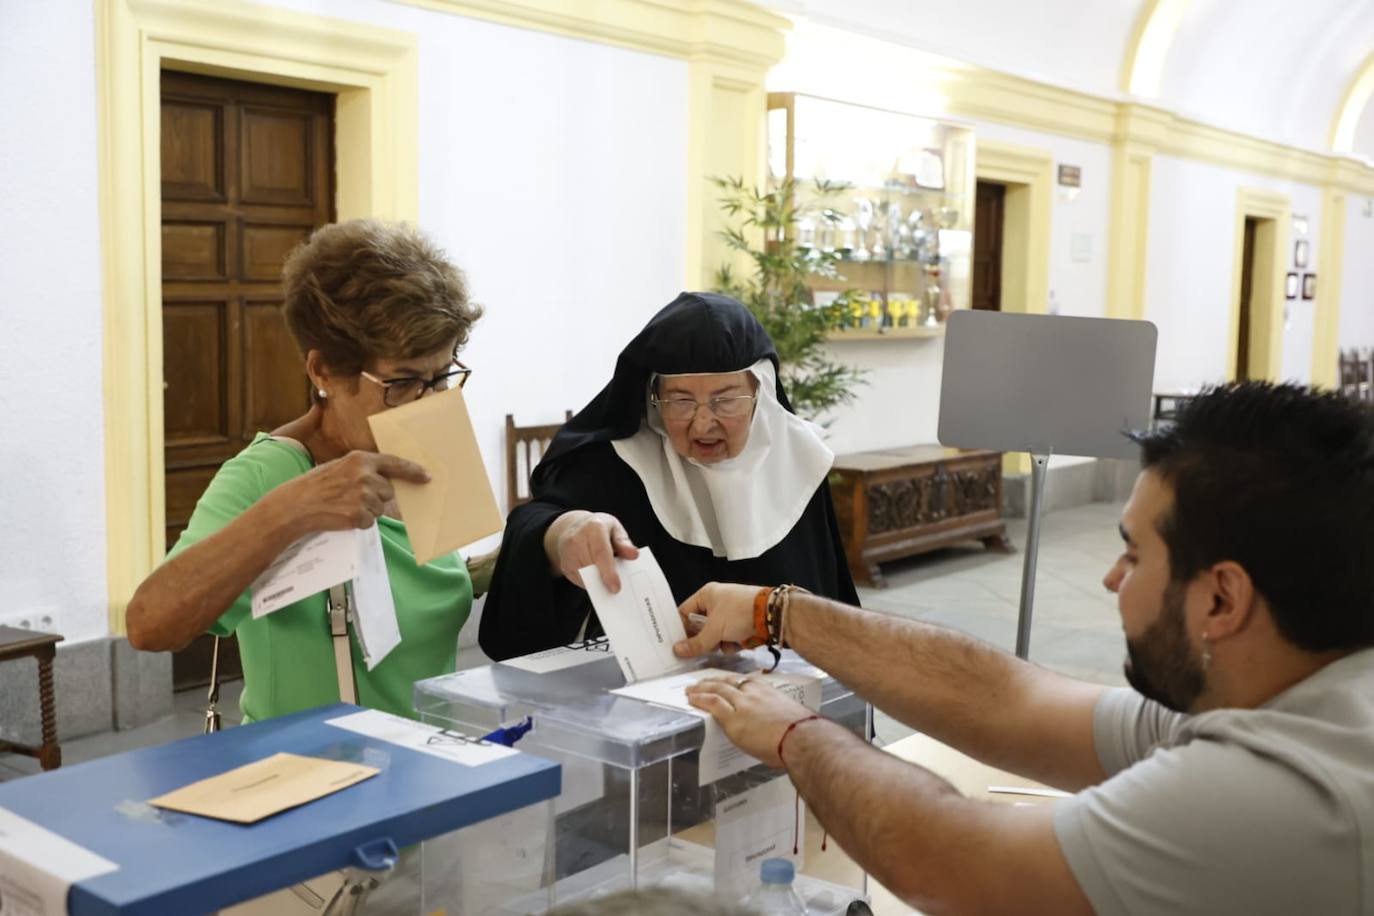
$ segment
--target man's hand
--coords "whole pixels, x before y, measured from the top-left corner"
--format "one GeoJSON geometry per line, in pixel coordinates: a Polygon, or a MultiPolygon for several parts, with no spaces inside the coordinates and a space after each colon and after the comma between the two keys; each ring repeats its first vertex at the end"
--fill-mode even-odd
{"type": "Polygon", "coordinates": [[[595,565],[604,584],[611,593],[618,593],[621,583],[615,569],[615,558],[636,559],[639,553],[620,521],[608,513],[594,513],[581,510],[572,510],[560,516],[550,527],[545,537],[545,548],[556,571],[579,587],[585,588],[579,572],[584,567],[595,565]]]}
{"type": "Polygon", "coordinates": [[[777,753],[778,745],[790,724],[812,715],[812,711],[764,681],[747,677],[733,679],[707,679],[687,688],[687,696],[691,705],[708,712],[718,721],[732,742],[751,756],[773,767],[784,766],[777,753]]]}
{"type": "Polygon", "coordinates": [[[728,649],[744,643],[754,636],[753,603],[759,591],[759,587],[718,583],[707,583],[678,608],[686,631],[692,636],[674,645],[674,652],[680,657],[689,658],[704,655],[723,646],[728,649]],[[693,613],[707,618],[699,628],[689,618],[693,613]]]}

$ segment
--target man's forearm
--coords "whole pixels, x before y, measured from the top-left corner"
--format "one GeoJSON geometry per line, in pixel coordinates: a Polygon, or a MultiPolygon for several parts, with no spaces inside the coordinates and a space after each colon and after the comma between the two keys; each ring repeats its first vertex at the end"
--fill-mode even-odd
{"type": "Polygon", "coordinates": [[[1063,914],[1086,911],[1086,902],[1069,875],[1053,834],[1051,809],[1019,809],[968,800],[938,775],[873,748],[837,724],[822,720],[805,723],[787,737],[783,757],[792,781],[824,827],[846,852],[881,884],[909,904],[927,913],[1039,912],[1063,914]]]}
{"type": "Polygon", "coordinates": [[[1095,782],[1103,776],[1091,739],[1091,708],[1102,689],[1053,674],[954,630],[853,608],[815,596],[795,593],[790,597],[784,636],[798,652],[889,715],[941,741],[990,764],[1063,787],[1076,788],[1095,782]]]}

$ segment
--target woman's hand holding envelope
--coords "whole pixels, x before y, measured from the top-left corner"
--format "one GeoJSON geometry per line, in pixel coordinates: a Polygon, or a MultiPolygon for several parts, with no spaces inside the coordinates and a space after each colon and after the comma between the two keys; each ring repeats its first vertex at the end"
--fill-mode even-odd
{"type": "Polygon", "coordinates": [[[325,463],[277,488],[267,497],[277,500],[298,518],[304,533],[371,527],[381,514],[395,514],[393,478],[425,484],[431,477],[419,464],[392,455],[361,451],[353,451],[342,457],[325,463]]]}

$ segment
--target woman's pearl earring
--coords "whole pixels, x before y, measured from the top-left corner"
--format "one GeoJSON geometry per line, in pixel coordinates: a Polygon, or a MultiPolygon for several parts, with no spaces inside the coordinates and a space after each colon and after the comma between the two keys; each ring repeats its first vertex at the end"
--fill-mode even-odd
{"type": "Polygon", "coordinates": [[[328,397],[326,390],[321,387],[318,391],[318,395],[322,400],[328,397]]]}

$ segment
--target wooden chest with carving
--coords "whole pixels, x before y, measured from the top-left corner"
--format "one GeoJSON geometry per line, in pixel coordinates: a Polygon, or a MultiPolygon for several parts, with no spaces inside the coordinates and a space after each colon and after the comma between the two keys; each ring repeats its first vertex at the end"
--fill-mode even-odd
{"type": "Polygon", "coordinates": [[[848,563],[856,582],[875,587],[886,586],[878,564],[967,540],[979,540],[990,549],[1011,550],[1002,515],[1001,452],[949,449],[935,444],[838,455],[829,479],[848,563]]]}

